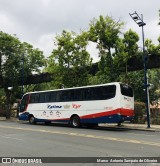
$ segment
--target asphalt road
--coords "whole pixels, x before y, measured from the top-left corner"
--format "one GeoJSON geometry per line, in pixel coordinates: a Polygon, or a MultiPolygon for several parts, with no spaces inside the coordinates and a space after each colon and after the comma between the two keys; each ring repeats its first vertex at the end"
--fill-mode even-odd
{"type": "MultiPolygon", "coordinates": [[[[43,124],[31,125],[26,122],[16,122],[0,121],[0,156],[3,157],[160,157],[160,132],[141,131],[125,129],[121,129],[100,128],[93,128],[95,129],[87,128],[77,128],[79,129],[72,128],[62,125],[53,125],[47,126],[43,124]]],[[[95,166],[100,164],[95,163],[91,164],[86,164],[80,163],[79,165],[91,165],[95,166]]],[[[119,164],[110,164],[113,165],[121,165],[119,164]]],[[[58,165],[65,165],[63,164],[55,164],[58,165]]],[[[72,165],[70,164],[64,164],[67,165],[72,165]]],[[[159,165],[157,164],[151,164],[154,165],[159,165]]],[[[103,163],[102,165],[107,165],[103,163]]],[[[146,165],[145,163],[141,165],[146,165]]]]}

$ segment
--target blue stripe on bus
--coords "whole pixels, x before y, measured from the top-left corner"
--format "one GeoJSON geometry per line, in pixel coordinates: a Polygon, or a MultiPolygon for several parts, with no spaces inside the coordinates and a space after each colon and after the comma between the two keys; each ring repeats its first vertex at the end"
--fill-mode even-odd
{"type": "Polygon", "coordinates": [[[126,121],[132,121],[134,117],[132,116],[128,117],[115,114],[115,115],[104,116],[95,118],[83,119],[81,119],[81,123],[118,123],[126,121]]]}
{"type": "MultiPolygon", "coordinates": [[[[101,123],[117,123],[127,121],[132,121],[134,117],[135,116],[131,116],[127,117],[128,116],[123,116],[115,114],[116,115],[104,116],[95,118],[81,119],[81,123],[94,123],[92,124],[101,123]]],[[[61,120],[55,119],[57,120],[52,120],[50,121],[57,122],[69,122],[69,120],[63,119],[59,119],[61,120]]],[[[43,121],[45,121],[44,119],[43,121]]]]}

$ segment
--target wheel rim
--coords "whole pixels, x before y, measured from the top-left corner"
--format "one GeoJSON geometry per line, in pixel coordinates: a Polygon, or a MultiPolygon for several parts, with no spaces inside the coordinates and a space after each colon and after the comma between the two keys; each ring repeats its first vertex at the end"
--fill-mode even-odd
{"type": "Polygon", "coordinates": [[[72,122],[72,126],[75,127],[79,127],[80,125],[80,121],[79,117],[75,116],[74,118],[73,116],[72,122]]]}
{"type": "Polygon", "coordinates": [[[73,119],[73,126],[77,127],[78,125],[79,124],[77,119],[73,119]]]}

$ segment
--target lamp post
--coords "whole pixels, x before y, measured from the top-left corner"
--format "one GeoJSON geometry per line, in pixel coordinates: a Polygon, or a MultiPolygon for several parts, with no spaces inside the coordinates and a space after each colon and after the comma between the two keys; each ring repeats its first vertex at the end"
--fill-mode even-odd
{"type": "Polygon", "coordinates": [[[143,27],[147,24],[143,22],[143,15],[141,15],[141,17],[138,15],[136,11],[135,12],[131,14],[129,12],[129,14],[133,20],[137,23],[139,27],[142,27],[142,32],[143,48],[143,57],[144,73],[144,82],[146,97],[146,105],[147,121],[147,127],[150,128],[150,122],[149,107],[149,102],[148,104],[149,98],[149,89],[148,91],[149,86],[147,76],[147,66],[146,68],[147,57],[145,52],[144,39],[144,29],[143,27]]]}

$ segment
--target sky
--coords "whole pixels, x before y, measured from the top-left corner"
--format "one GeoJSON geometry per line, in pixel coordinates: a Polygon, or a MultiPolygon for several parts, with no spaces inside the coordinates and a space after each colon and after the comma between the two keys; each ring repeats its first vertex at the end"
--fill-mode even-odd
{"type": "MultiPolygon", "coordinates": [[[[159,18],[160,0],[133,0],[135,1],[127,0],[0,0],[0,31],[13,35],[14,33],[21,40],[29,43],[43,51],[45,56],[48,57],[51,53],[54,47],[54,42],[56,34],[60,34],[64,30],[73,31],[78,33],[82,30],[88,30],[90,21],[94,18],[98,19],[100,15],[104,16],[110,16],[116,20],[120,20],[126,23],[122,30],[123,34],[130,29],[136,31],[142,40],[142,35],[142,30],[132,19],[128,13],[133,13],[136,11],[139,15],[143,14],[143,19],[146,24],[144,28],[145,39],[148,38],[152,40],[154,44],[158,44],[157,38],[160,36],[160,24],[158,27],[159,18]]],[[[98,60],[98,53],[95,47],[96,47],[94,43],[90,43],[88,47],[89,54],[94,58],[94,62],[98,60]]],[[[139,42],[139,46],[142,47],[142,41],[141,39],[139,42]]]]}

